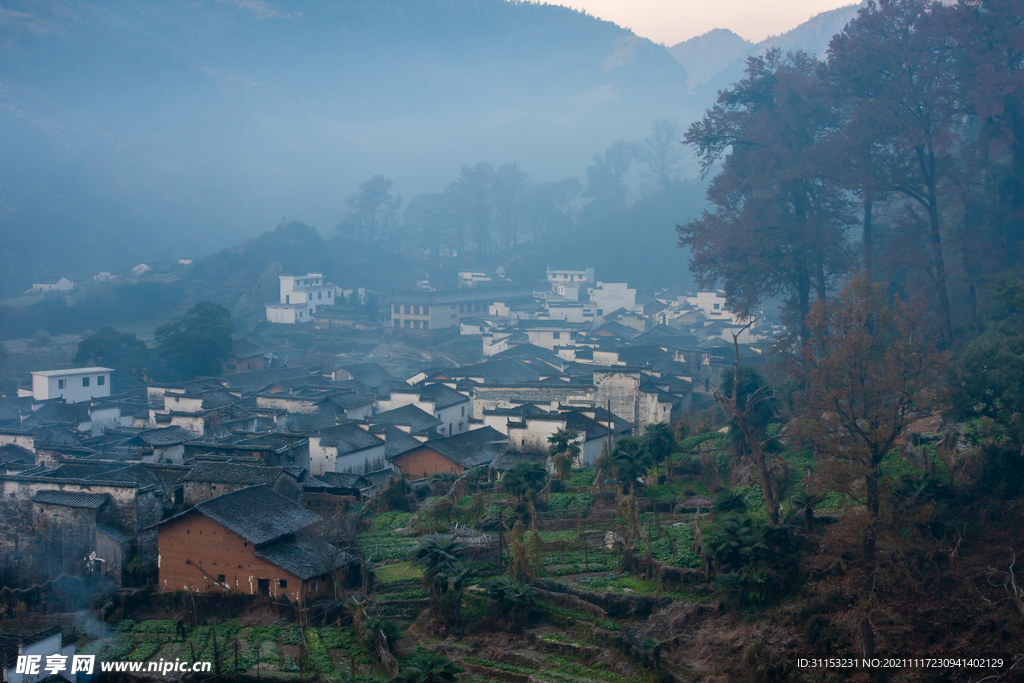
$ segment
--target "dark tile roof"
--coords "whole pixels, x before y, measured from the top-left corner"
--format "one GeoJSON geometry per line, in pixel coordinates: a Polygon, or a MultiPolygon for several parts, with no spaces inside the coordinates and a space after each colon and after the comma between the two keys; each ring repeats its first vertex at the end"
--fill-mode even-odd
{"type": "Polygon", "coordinates": [[[157,489],[164,489],[164,482],[147,465],[140,463],[136,463],[105,473],[97,473],[86,478],[90,480],[94,479],[115,482],[135,483],[140,487],[151,487],[157,489]]]}
{"type": "Polygon", "coordinates": [[[631,366],[638,365],[644,365],[659,360],[672,358],[672,354],[661,347],[653,345],[632,345],[618,349],[618,355],[619,361],[631,366]]]}
{"type": "Polygon", "coordinates": [[[392,380],[396,378],[376,362],[368,362],[357,364],[339,366],[336,370],[342,370],[349,375],[353,379],[362,383],[371,388],[379,387],[386,380],[392,380]]]}
{"type": "Polygon", "coordinates": [[[5,444],[0,446],[0,462],[16,462],[20,461],[29,464],[35,464],[35,455],[33,452],[14,444],[5,444]]]}
{"type": "Polygon", "coordinates": [[[368,483],[362,475],[353,473],[325,472],[317,476],[317,479],[331,487],[339,488],[360,489],[366,486],[368,483]]]}
{"type": "Polygon", "coordinates": [[[421,386],[419,393],[420,399],[433,402],[436,408],[440,409],[464,402],[469,401],[468,397],[443,384],[437,383],[421,386]]]}
{"type": "Polygon", "coordinates": [[[349,560],[348,555],[326,542],[314,537],[295,538],[293,535],[260,547],[255,551],[255,555],[281,568],[302,580],[310,579],[318,575],[329,573],[347,564],[349,560]]]}
{"type": "Polygon", "coordinates": [[[129,542],[135,537],[132,535],[116,527],[106,524],[97,524],[97,530],[116,542],[121,544],[129,542]]]}
{"type": "Polygon", "coordinates": [[[273,368],[225,375],[221,380],[229,389],[242,392],[244,394],[254,393],[276,382],[296,378],[308,378],[314,375],[307,370],[299,367],[286,367],[282,368],[273,368]]]}
{"type": "Polygon", "coordinates": [[[195,438],[193,434],[179,426],[170,426],[167,427],[148,430],[138,434],[138,438],[147,445],[152,446],[164,446],[182,444],[195,438]]]}
{"type": "Polygon", "coordinates": [[[122,469],[127,466],[122,462],[101,462],[91,463],[87,461],[78,460],[72,463],[65,463],[60,465],[56,468],[46,471],[46,476],[65,479],[76,478],[86,478],[109,473],[115,470],[122,469]]]}
{"type": "Polygon", "coordinates": [[[482,378],[483,382],[489,384],[513,384],[538,381],[541,375],[535,368],[519,359],[513,358],[505,358],[463,367],[452,371],[452,376],[461,378],[466,377],[475,377],[482,378]]]}
{"type": "Polygon", "coordinates": [[[433,431],[437,426],[442,424],[441,420],[411,404],[407,404],[398,408],[378,413],[370,418],[370,423],[385,423],[410,427],[411,431],[417,433],[433,431]]]}
{"type": "Polygon", "coordinates": [[[503,450],[493,460],[490,465],[494,470],[501,472],[507,471],[511,469],[516,465],[524,462],[531,463],[537,462],[544,463],[547,457],[545,453],[519,452],[520,451],[503,450]]]}
{"type": "Polygon", "coordinates": [[[218,462],[207,462],[196,466],[182,479],[186,482],[203,482],[244,485],[272,484],[282,474],[282,469],[278,467],[264,467],[218,462]]]}
{"type": "Polygon", "coordinates": [[[337,447],[339,456],[343,454],[356,452],[383,445],[379,438],[353,423],[348,423],[325,428],[319,431],[320,442],[321,446],[328,446],[337,447]]]}
{"type": "Polygon", "coordinates": [[[79,446],[81,438],[79,434],[66,426],[54,425],[42,426],[35,430],[35,435],[34,442],[37,448],[41,446],[61,446],[72,447],[79,446]]]}
{"type": "Polygon", "coordinates": [[[34,427],[46,423],[67,423],[76,424],[89,421],[90,402],[68,403],[57,401],[47,401],[40,408],[25,416],[22,422],[23,427],[34,427]]]}
{"type": "Polygon", "coordinates": [[[108,502],[108,494],[91,494],[76,492],[54,491],[38,491],[31,500],[36,503],[81,509],[92,509],[97,510],[108,502]]]}
{"type": "MultiPolygon", "coordinates": [[[[322,520],[320,516],[277,493],[265,485],[244,488],[200,503],[185,513],[197,512],[209,518],[256,545],[270,542],[287,535],[296,533],[322,520]]],[[[182,515],[177,515],[161,523],[163,524],[182,515]]]]}
{"type": "Polygon", "coordinates": [[[0,672],[15,668],[19,648],[28,646],[61,633],[61,627],[57,625],[35,633],[26,633],[20,634],[0,632],[0,672]]]}
{"type": "Polygon", "coordinates": [[[212,391],[204,392],[202,406],[204,410],[209,410],[229,406],[238,403],[240,399],[226,390],[221,389],[212,391]]]}
{"type": "Polygon", "coordinates": [[[337,425],[339,418],[337,414],[332,410],[328,410],[309,413],[288,413],[287,424],[288,429],[294,432],[318,432],[337,425]]]}
{"type": "Polygon", "coordinates": [[[593,333],[606,332],[622,339],[631,339],[638,335],[639,331],[634,328],[624,325],[614,320],[611,320],[595,328],[591,331],[591,335],[598,336],[593,333]]]}
{"type": "Polygon", "coordinates": [[[289,449],[297,446],[301,446],[309,437],[304,434],[292,434],[275,432],[255,436],[238,441],[236,445],[248,445],[269,446],[276,450],[289,449]]]}
{"type": "Polygon", "coordinates": [[[410,434],[393,425],[386,425],[384,429],[385,439],[385,458],[389,461],[402,454],[410,451],[422,445],[422,442],[415,438],[410,434]]]}
{"type": "Polygon", "coordinates": [[[242,337],[243,338],[233,339],[232,344],[232,354],[234,358],[245,359],[263,355],[269,352],[266,349],[248,338],[242,337]]]}
{"type": "Polygon", "coordinates": [[[344,409],[357,408],[372,404],[374,400],[373,396],[359,393],[352,391],[345,391],[331,394],[328,399],[330,402],[344,409]]]}
{"type": "Polygon", "coordinates": [[[433,450],[464,468],[469,468],[489,464],[498,453],[507,447],[508,437],[489,426],[452,436],[429,441],[421,444],[421,448],[428,448],[433,450]]]}

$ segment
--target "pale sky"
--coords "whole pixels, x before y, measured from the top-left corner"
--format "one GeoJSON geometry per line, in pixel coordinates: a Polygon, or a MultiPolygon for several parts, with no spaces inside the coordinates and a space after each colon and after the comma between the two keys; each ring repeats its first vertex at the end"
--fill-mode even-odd
{"type": "Polygon", "coordinates": [[[638,35],[666,45],[672,45],[715,28],[726,28],[753,42],[757,42],[795,27],[818,13],[852,4],[857,0],[547,0],[549,2],[574,8],[631,29],[638,35]]]}

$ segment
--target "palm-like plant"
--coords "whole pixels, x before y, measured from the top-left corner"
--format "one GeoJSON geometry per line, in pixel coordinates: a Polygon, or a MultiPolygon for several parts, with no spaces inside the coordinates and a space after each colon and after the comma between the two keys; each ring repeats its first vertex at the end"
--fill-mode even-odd
{"type": "Polygon", "coordinates": [[[654,424],[649,424],[644,427],[643,442],[655,466],[665,462],[665,474],[667,480],[668,468],[668,461],[676,445],[675,436],[671,428],[667,423],[661,422],[654,424]]]}
{"type": "Polygon", "coordinates": [[[519,631],[525,626],[535,603],[536,595],[536,590],[526,583],[507,576],[499,576],[488,581],[486,585],[490,596],[496,603],[500,616],[506,620],[514,630],[519,631]]]}
{"type": "Polygon", "coordinates": [[[632,437],[627,437],[620,440],[615,446],[612,456],[615,469],[616,477],[622,486],[624,494],[631,492],[635,486],[639,477],[644,476],[652,464],[651,456],[642,440],[632,437]]]}
{"type": "Polygon", "coordinates": [[[581,453],[581,447],[579,441],[579,431],[569,428],[559,428],[548,440],[550,457],[559,477],[563,482],[568,480],[571,475],[572,467],[579,458],[581,453]]]}
{"type": "Polygon", "coordinates": [[[393,679],[393,683],[455,683],[457,675],[463,671],[458,667],[446,656],[438,653],[422,654],[415,655],[405,662],[399,675],[393,679]]]}
{"type": "Polygon", "coordinates": [[[529,462],[517,464],[504,475],[501,482],[507,491],[520,500],[524,500],[540,491],[544,486],[548,476],[544,464],[529,462]]]}
{"type": "Polygon", "coordinates": [[[462,596],[462,585],[469,569],[461,562],[466,553],[466,547],[457,536],[433,533],[422,537],[412,556],[413,565],[424,567],[423,585],[430,595],[430,605],[435,627],[442,633],[457,627],[460,620],[462,596]]]}

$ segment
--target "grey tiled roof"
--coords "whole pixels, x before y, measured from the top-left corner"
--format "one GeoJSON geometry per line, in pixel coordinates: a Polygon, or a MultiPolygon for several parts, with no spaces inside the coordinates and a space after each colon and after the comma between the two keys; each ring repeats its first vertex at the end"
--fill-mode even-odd
{"type": "Polygon", "coordinates": [[[349,374],[353,379],[358,381],[371,388],[379,387],[386,380],[396,379],[391,374],[377,363],[373,362],[364,363],[341,366],[336,370],[343,370],[349,374]]]}
{"type": "Polygon", "coordinates": [[[108,496],[104,494],[92,494],[77,492],[53,491],[39,491],[33,496],[32,501],[40,504],[53,505],[81,509],[99,509],[108,502],[108,496]]]}
{"type": "Polygon", "coordinates": [[[367,482],[362,475],[353,473],[325,472],[316,477],[321,481],[331,487],[340,488],[349,488],[360,489],[366,486],[367,482]]]}
{"type": "Polygon", "coordinates": [[[191,510],[202,514],[256,545],[270,542],[287,535],[296,533],[322,520],[320,516],[277,493],[265,485],[248,487],[199,503],[191,510]]]}
{"type": "Polygon", "coordinates": [[[345,391],[331,394],[328,400],[332,403],[344,409],[357,408],[372,404],[374,401],[374,397],[352,391],[345,391]]]}
{"type": "Polygon", "coordinates": [[[206,482],[228,484],[247,485],[272,484],[282,474],[282,469],[278,467],[265,467],[219,462],[208,462],[195,466],[181,481],[192,482],[206,482]]]}
{"type": "Polygon", "coordinates": [[[397,427],[393,425],[388,425],[384,428],[385,438],[385,459],[390,460],[402,454],[410,451],[422,445],[422,442],[397,427]]]}
{"type": "Polygon", "coordinates": [[[518,464],[525,462],[531,463],[536,462],[545,463],[547,455],[543,453],[535,453],[506,450],[499,453],[490,464],[493,469],[502,472],[508,471],[518,464]]]}
{"type": "Polygon", "coordinates": [[[12,462],[21,461],[30,464],[35,464],[35,454],[28,450],[14,444],[5,444],[0,446],[0,462],[12,462]]]}
{"type": "Polygon", "coordinates": [[[169,427],[153,429],[142,432],[137,437],[149,446],[162,446],[182,444],[195,438],[191,433],[179,426],[169,426],[169,427]]]}
{"type": "Polygon", "coordinates": [[[427,441],[420,446],[431,449],[464,468],[469,468],[489,464],[498,453],[507,447],[508,437],[489,426],[474,430],[449,437],[427,441]]]}
{"type": "Polygon", "coordinates": [[[118,543],[126,543],[132,540],[133,536],[122,530],[106,524],[97,524],[97,530],[118,543]]]}
{"type": "Polygon", "coordinates": [[[337,447],[339,455],[356,452],[383,445],[382,441],[377,437],[353,423],[348,423],[321,429],[319,433],[321,446],[330,446],[337,447]]]}
{"type": "Polygon", "coordinates": [[[468,397],[443,384],[442,383],[423,385],[419,393],[421,400],[426,400],[434,402],[436,408],[440,409],[463,402],[469,401],[468,397]]]}
{"type": "Polygon", "coordinates": [[[411,404],[407,404],[398,408],[378,413],[369,420],[374,423],[386,423],[411,427],[412,432],[424,432],[432,430],[442,424],[441,420],[411,404]]]}
{"type": "Polygon", "coordinates": [[[326,542],[316,538],[298,538],[290,536],[257,548],[255,555],[287,571],[302,580],[306,580],[322,574],[331,573],[336,569],[345,566],[348,561],[348,555],[326,542]]]}
{"type": "Polygon", "coordinates": [[[232,340],[232,355],[236,358],[242,359],[255,357],[269,353],[266,349],[249,339],[243,337],[232,340]]]}

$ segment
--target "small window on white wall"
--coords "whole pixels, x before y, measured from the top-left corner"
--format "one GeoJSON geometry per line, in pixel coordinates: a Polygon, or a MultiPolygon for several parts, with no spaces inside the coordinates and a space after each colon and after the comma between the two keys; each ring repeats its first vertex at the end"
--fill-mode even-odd
{"type": "Polygon", "coordinates": [[[104,386],[105,384],[105,376],[101,375],[97,377],[97,386],[104,386]]]}
{"type": "Polygon", "coordinates": [[[82,380],[82,386],[85,387],[89,387],[90,385],[90,378],[88,377],[83,377],[82,380]]]}

